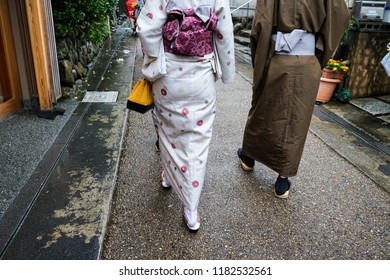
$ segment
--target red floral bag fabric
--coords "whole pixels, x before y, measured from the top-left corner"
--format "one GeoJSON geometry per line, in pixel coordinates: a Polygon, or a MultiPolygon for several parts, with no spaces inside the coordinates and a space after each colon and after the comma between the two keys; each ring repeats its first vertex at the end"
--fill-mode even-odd
{"type": "Polygon", "coordinates": [[[176,7],[174,2],[170,2],[174,4],[167,5],[168,17],[167,21],[163,27],[163,40],[165,53],[167,52],[179,55],[194,56],[198,56],[202,57],[213,52],[213,39],[212,34],[218,23],[218,19],[216,15],[212,10],[210,6],[201,6],[194,8],[186,9],[182,10],[176,7]]]}

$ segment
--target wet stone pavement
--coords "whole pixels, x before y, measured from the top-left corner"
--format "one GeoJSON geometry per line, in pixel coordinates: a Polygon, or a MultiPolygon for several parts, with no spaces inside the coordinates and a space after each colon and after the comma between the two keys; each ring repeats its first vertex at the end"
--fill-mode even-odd
{"type": "MultiPolygon", "coordinates": [[[[257,162],[253,173],[244,172],[240,167],[235,153],[240,144],[251,96],[251,69],[247,64],[238,62],[236,79],[233,84],[227,86],[217,81],[217,113],[210,150],[206,180],[200,203],[201,227],[197,234],[190,234],[182,220],[182,207],[174,192],[160,188],[159,176],[161,171],[160,159],[154,148],[156,137],[150,112],[143,115],[133,112],[129,113],[108,228],[103,245],[102,259],[138,259],[142,260],[161,259],[237,259],[388,259],[390,255],[389,222],[390,207],[388,193],[337,153],[313,133],[309,133],[298,176],[292,179],[292,191],[289,200],[276,199],[272,192],[277,174],[257,162]]],[[[139,59],[135,68],[135,78],[140,64],[139,59]]]]}

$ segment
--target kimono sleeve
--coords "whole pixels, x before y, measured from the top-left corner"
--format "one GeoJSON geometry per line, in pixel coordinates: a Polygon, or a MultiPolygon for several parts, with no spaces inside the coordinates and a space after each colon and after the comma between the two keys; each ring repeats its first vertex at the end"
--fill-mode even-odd
{"type": "Polygon", "coordinates": [[[234,41],[233,26],[229,2],[228,0],[221,0],[215,2],[215,13],[218,18],[218,23],[216,28],[214,31],[214,39],[216,51],[221,68],[222,74],[221,79],[224,84],[232,82],[234,78],[235,72],[235,64],[234,41]]]}
{"type": "Polygon", "coordinates": [[[137,33],[140,40],[145,53],[147,55],[152,59],[158,57],[160,50],[160,46],[163,39],[162,34],[162,28],[167,19],[166,8],[166,0],[148,0],[143,7],[137,20],[137,33]]]}
{"type": "Polygon", "coordinates": [[[262,0],[258,0],[256,5],[253,22],[252,21],[251,40],[251,52],[252,64],[254,68],[253,88],[257,89],[260,85],[264,75],[265,70],[267,67],[274,52],[274,42],[272,39],[272,32],[274,12],[274,2],[266,1],[262,0]]]}
{"type": "Polygon", "coordinates": [[[319,37],[316,44],[317,56],[322,68],[326,65],[329,58],[333,55],[337,48],[347,27],[349,19],[351,17],[347,6],[344,0],[325,0],[326,10],[326,18],[319,33],[319,37]]]}

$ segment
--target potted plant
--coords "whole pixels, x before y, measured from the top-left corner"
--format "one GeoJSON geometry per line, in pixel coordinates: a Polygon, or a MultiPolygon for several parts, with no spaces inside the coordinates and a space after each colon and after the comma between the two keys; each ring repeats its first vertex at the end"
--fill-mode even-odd
{"type": "Polygon", "coordinates": [[[324,69],[322,71],[322,76],[323,78],[334,79],[338,79],[342,80],[344,78],[345,74],[349,69],[349,61],[347,60],[336,60],[332,58],[328,60],[328,62],[324,69]]]}
{"type": "Polygon", "coordinates": [[[320,79],[320,84],[316,99],[317,102],[323,103],[328,102],[331,98],[337,86],[343,79],[345,75],[349,69],[349,61],[337,60],[330,58],[326,66],[322,71],[322,75],[320,79]]]}
{"type": "Polygon", "coordinates": [[[341,81],[340,79],[327,78],[321,77],[320,79],[320,83],[316,99],[317,102],[324,103],[329,102],[337,86],[341,81]]]}
{"type": "Polygon", "coordinates": [[[348,60],[343,60],[342,58],[348,57],[351,41],[351,39],[354,35],[354,31],[360,30],[360,21],[352,17],[351,16],[348,27],[345,31],[342,39],[336,51],[323,70],[320,82],[320,86],[318,92],[316,100],[321,103],[328,102],[331,98],[337,86],[342,81],[349,69],[350,63],[348,60]]]}

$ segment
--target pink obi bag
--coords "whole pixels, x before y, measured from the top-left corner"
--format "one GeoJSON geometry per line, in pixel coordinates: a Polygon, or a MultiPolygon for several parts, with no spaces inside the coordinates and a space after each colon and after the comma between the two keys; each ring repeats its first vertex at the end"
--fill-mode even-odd
{"type": "Polygon", "coordinates": [[[202,57],[213,52],[213,38],[212,34],[218,23],[218,18],[212,10],[210,6],[199,6],[195,8],[180,10],[173,1],[170,1],[167,6],[168,19],[163,28],[163,40],[165,52],[181,55],[202,57]]]}

